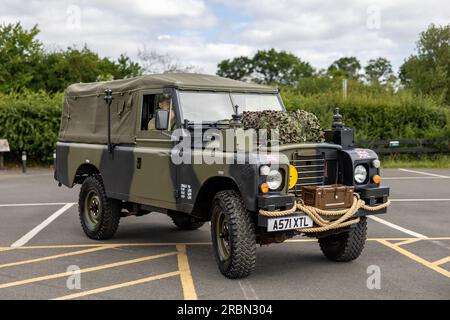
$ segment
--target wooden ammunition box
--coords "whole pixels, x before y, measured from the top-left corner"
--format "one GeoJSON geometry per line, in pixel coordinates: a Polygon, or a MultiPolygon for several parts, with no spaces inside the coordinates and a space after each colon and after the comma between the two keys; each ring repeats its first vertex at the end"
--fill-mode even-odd
{"type": "Polygon", "coordinates": [[[337,209],[348,208],[352,206],[353,200],[353,192],[354,188],[351,186],[346,186],[338,184],[332,185],[306,186],[302,187],[302,198],[305,204],[311,206],[321,209],[325,210],[330,209],[337,209]]]}

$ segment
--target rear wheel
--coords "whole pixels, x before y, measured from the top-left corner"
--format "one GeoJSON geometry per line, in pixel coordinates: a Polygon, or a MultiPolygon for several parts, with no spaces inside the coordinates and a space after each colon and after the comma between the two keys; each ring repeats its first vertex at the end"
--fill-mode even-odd
{"type": "Polygon", "coordinates": [[[213,248],[218,266],[222,274],[229,278],[242,278],[246,277],[254,270],[256,263],[256,244],[255,227],[249,212],[245,208],[243,201],[239,194],[235,191],[231,190],[223,191],[217,193],[213,200],[211,224],[211,229],[213,248]]]}
{"type": "Polygon", "coordinates": [[[78,208],[79,206],[79,216],[82,228],[85,233],[89,238],[97,240],[103,240],[113,237],[118,228],[120,218],[121,206],[121,202],[118,200],[108,198],[107,196],[100,176],[90,176],[84,180],[80,190],[78,208]]]}
{"type": "Polygon", "coordinates": [[[174,224],[181,230],[195,230],[203,226],[204,222],[196,220],[195,218],[189,216],[183,215],[176,215],[176,214],[170,216],[174,224]]]}
{"type": "Polygon", "coordinates": [[[320,247],[324,255],[330,260],[340,262],[348,262],[354,260],[359,257],[364,247],[367,236],[367,222],[366,217],[361,217],[359,222],[352,228],[346,232],[321,238],[319,240],[320,247]]]}

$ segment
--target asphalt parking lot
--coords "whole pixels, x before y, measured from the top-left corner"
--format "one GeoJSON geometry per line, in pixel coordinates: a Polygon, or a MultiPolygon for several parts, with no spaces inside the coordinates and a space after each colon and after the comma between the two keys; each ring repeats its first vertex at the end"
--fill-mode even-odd
{"type": "Polygon", "coordinates": [[[450,170],[414,169],[383,169],[383,184],[390,186],[392,203],[388,213],[369,220],[369,239],[360,258],[350,263],[333,263],[324,258],[315,240],[299,237],[287,242],[258,248],[256,270],[249,278],[242,280],[227,280],[217,270],[210,243],[209,223],[195,231],[178,231],[167,216],[155,213],[142,217],[128,217],[121,220],[119,230],[114,239],[97,243],[85,237],[79,224],[76,203],[79,189],[58,188],[51,170],[31,170],[26,174],[11,170],[0,174],[0,299],[268,299],[450,299],[450,170]],[[376,287],[369,285],[374,272],[379,274],[376,287]],[[77,270],[79,277],[74,278],[73,270],[77,270]]]}

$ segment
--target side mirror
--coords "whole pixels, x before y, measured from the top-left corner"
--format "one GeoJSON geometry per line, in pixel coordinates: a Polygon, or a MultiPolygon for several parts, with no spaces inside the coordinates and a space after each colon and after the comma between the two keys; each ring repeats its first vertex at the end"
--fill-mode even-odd
{"type": "Polygon", "coordinates": [[[157,111],[156,109],[155,120],[155,126],[157,130],[168,130],[169,124],[169,110],[159,109],[157,111]]]}

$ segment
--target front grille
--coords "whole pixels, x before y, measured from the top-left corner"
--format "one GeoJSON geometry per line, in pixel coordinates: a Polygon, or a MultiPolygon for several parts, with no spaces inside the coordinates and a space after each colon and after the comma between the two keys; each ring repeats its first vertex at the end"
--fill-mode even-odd
{"type": "Polygon", "coordinates": [[[301,191],[303,186],[316,185],[324,185],[325,179],[326,163],[323,155],[314,155],[308,156],[294,155],[294,159],[291,160],[291,164],[297,169],[298,175],[298,179],[296,185],[290,190],[297,196],[301,196],[301,191]]]}

